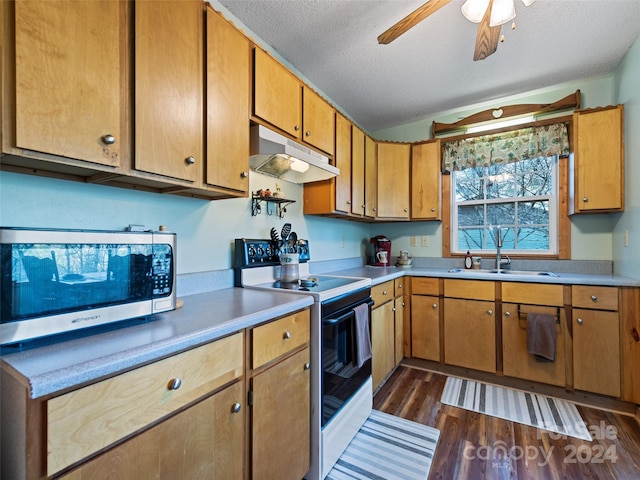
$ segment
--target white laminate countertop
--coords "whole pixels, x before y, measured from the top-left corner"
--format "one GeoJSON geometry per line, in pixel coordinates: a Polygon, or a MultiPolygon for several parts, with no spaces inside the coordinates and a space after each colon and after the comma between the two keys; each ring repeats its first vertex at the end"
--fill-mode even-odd
{"type": "Polygon", "coordinates": [[[217,339],[241,330],[312,305],[314,299],[310,296],[235,288],[230,288],[183,297],[184,306],[174,311],[157,315],[146,321],[126,321],[121,328],[111,328],[106,331],[14,352],[7,348],[3,349],[1,360],[12,369],[19,373],[28,384],[31,398],[39,398],[106,377],[217,339]]]}
{"type": "Polygon", "coordinates": [[[582,285],[592,285],[622,287],[640,287],[640,280],[633,278],[616,275],[573,273],[557,273],[558,276],[551,276],[509,273],[492,273],[470,270],[452,273],[446,268],[416,267],[387,267],[364,266],[331,272],[329,274],[371,278],[373,285],[404,276],[416,276],[473,280],[471,279],[513,282],[582,285]]]}

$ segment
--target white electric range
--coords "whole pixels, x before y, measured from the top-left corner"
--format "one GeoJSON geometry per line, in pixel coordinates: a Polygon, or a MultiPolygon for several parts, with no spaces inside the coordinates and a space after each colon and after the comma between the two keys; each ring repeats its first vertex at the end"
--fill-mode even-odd
{"type": "Polygon", "coordinates": [[[293,294],[310,295],[315,299],[311,311],[311,343],[310,348],[311,372],[311,467],[305,478],[309,480],[323,480],[370,414],[372,407],[371,359],[367,360],[359,368],[356,361],[355,322],[354,308],[363,303],[372,306],[370,279],[366,278],[323,275],[309,275],[309,243],[302,239],[295,245],[295,252],[300,254],[299,275],[301,282],[280,282],[279,245],[272,240],[235,239],[235,286],[265,290],[285,290],[293,294]]]}

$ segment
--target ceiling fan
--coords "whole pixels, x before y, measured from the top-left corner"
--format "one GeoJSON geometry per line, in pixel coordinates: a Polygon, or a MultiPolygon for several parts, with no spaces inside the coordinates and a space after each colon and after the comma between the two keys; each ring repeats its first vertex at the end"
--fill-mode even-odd
{"type": "MultiPolygon", "coordinates": [[[[466,0],[461,9],[464,16],[472,22],[479,24],[476,39],[473,61],[483,60],[495,52],[500,38],[501,25],[515,18],[515,11],[514,0],[466,0]]],[[[391,42],[450,2],[450,0],[430,0],[408,15],[377,37],[378,44],[387,44],[391,42]]],[[[526,7],[530,5],[536,0],[522,0],[526,7]]]]}

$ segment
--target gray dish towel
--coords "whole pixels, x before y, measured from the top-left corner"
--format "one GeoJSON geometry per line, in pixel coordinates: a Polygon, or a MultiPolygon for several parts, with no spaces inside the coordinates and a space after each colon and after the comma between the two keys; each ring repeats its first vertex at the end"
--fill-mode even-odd
{"type": "Polygon", "coordinates": [[[556,340],[556,323],[554,315],[539,313],[527,313],[527,345],[528,353],[535,355],[537,361],[544,362],[555,362],[556,340]]]}
{"type": "Polygon", "coordinates": [[[356,360],[357,367],[360,368],[372,355],[370,334],[369,325],[369,305],[365,303],[357,306],[353,309],[355,314],[355,322],[356,360]]]}

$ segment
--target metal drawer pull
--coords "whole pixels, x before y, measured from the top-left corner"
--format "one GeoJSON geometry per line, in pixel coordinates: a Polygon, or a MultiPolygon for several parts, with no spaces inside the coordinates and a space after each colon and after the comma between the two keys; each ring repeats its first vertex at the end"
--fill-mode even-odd
{"type": "Polygon", "coordinates": [[[490,308],[487,312],[488,315],[492,315],[493,313],[493,312],[490,308]]]}
{"type": "Polygon", "coordinates": [[[247,178],[249,174],[248,173],[247,171],[243,171],[240,176],[242,177],[240,178],[247,178]]]}
{"type": "Polygon", "coordinates": [[[232,407],[232,412],[235,413],[239,413],[241,410],[241,404],[239,403],[234,403],[232,407]]]}
{"type": "Polygon", "coordinates": [[[508,311],[505,312],[505,317],[509,318],[510,316],[510,312],[508,311]]]}
{"type": "Polygon", "coordinates": [[[180,388],[181,384],[182,383],[180,378],[173,378],[168,384],[168,389],[171,390],[176,390],[180,388]]]}
{"type": "Polygon", "coordinates": [[[383,295],[387,295],[387,291],[385,289],[383,292],[383,295]]]}
{"type": "Polygon", "coordinates": [[[283,336],[284,339],[290,339],[291,337],[291,333],[288,331],[286,331],[283,336]]]}
{"type": "Polygon", "coordinates": [[[437,305],[435,302],[432,306],[433,309],[437,309],[437,305]]]}
{"type": "Polygon", "coordinates": [[[591,299],[593,302],[597,302],[598,301],[598,297],[596,295],[592,295],[591,298],[591,299]]]}
{"type": "Polygon", "coordinates": [[[192,156],[190,156],[185,159],[185,163],[188,165],[192,165],[196,163],[196,161],[194,157],[192,156]]]}
{"type": "Polygon", "coordinates": [[[310,368],[310,363],[308,362],[307,361],[304,365],[304,370],[309,370],[310,368]]]}
{"type": "Polygon", "coordinates": [[[578,318],[577,320],[577,324],[580,325],[584,324],[583,323],[583,319],[582,318],[578,318]]]}
{"type": "Polygon", "coordinates": [[[114,136],[110,134],[105,134],[102,139],[105,144],[108,145],[112,145],[114,144],[116,140],[114,136]]]}

